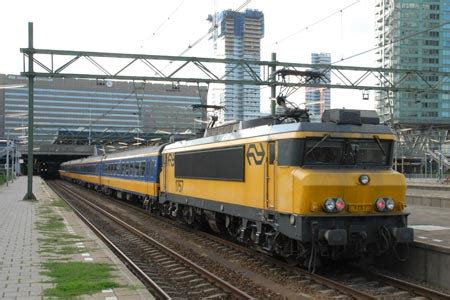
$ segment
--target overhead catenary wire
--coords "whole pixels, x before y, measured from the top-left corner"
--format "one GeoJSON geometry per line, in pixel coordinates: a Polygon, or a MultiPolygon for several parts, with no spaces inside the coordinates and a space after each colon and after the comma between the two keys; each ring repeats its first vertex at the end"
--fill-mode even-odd
{"type": "Polygon", "coordinates": [[[339,63],[359,56],[366,54],[384,47],[388,45],[393,45],[400,42],[418,35],[423,34],[428,32],[439,28],[446,25],[450,24],[450,20],[449,21],[438,24],[438,25],[421,31],[415,32],[399,39],[390,41],[388,44],[383,45],[374,47],[357,53],[341,59],[331,63],[331,65],[339,63]]]}
{"type": "Polygon", "coordinates": [[[388,45],[392,45],[413,37],[439,28],[448,24],[450,24],[450,21],[446,22],[445,22],[438,25],[425,30],[413,33],[399,39],[390,41],[388,44],[383,45],[371,48],[367,50],[354,54],[331,63],[332,64],[340,63],[340,62],[354,58],[358,56],[366,54],[384,47],[388,45]]]}
{"type": "Polygon", "coordinates": [[[183,4],[184,4],[185,0],[182,0],[179,4],[168,16],[168,17],[163,20],[149,36],[142,41],[140,48],[143,48],[145,43],[146,42],[151,39],[154,38],[163,27],[165,25],[170,21],[173,16],[180,8],[183,4]]]}
{"type": "MultiPolygon", "coordinates": [[[[199,38],[194,42],[193,43],[189,43],[188,47],[179,54],[178,56],[182,56],[185,54],[201,42],[213,32],[217,29],[217,24],[213,24],[206,33],[199,38]]],[[[237,12],[241,10],[251,2],[251,0],[247,0],[236,9],[233,11],[237,12]]],[[[162,71],[166,69],[169,65],[173,63],[173,61],[171,61],[168,63],[161,69],[162,71]]]]}
{"type": "Polygon", "coordinates": [[[343,13],[343,11],[355,5],[361,1],[359,0],[355,1],[350,4],[320,19],[294,32],[275,42],[274,44],[278,45],[279,44],[285,41],[302,32],[308,30],[312,27],[319,24],[336,15],[339,14],[343,13]]]}
{"type": "MultiPolygon", "coordinates": [[[[180,55],[178,56],[181,56],[188,52],[189,51],[194,47],[200,43],[202,41],[210,34],[215,30],[216,30],[217,24],[213,24],[213,26],[211,26],[207,33],[203,35],[193,43],[190,43],[186,49],[182,51],[180,55]]],[[[251,2],[251,0],[247,0],[236,9],[232,11],[238,12],[241,10],[251,2]]]]}

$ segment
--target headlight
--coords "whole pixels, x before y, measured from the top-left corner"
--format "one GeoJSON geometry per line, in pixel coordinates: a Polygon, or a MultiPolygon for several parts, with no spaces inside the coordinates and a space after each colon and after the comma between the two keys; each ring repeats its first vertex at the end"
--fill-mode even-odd
{"type": "Polygon", "coordinates": [[[336,207],[334,199],[327,199],[324,204],[324,208],[326,212],[332,212],[334,211],[336,207]]]}
{"type": "Polygon", "coordinates": [[[387,210],[392,211],[395,207],[395,203],[393,199],[389,198],[386,202],[386,206],[387,210]]]}
{"type": "Polygon", "coordinates": [[[342,199],[338,198],[335,203],[336,210],[340,212],[344,210],[346,206],[345,202],[342,199]]]}
{"type": "Polygon", "coordinates": [[[376,202],[376,206],[377,210],[381,212],[382,211],[384,211],[386,207],[386,203],[384,199],[382,198],[378,198],[376,202]]]}
{"type": "Polygon", "coordinates": [[[346,205],[345,201],[341,198],[328,198],[324,203],[323,207],[325,211],[329,213],[334,212],[341,212],[345,209],[346,205]]]}
{"type": "Polygon", "coordinates": [[[370,181],[370,177],[367,175],[361,175],[359,178],[359,182],[363,185],[367,185],[370,181]]]}

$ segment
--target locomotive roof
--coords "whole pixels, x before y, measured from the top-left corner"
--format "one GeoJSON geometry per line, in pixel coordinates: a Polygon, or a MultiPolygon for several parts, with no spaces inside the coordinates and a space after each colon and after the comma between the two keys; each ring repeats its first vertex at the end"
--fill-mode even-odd
{"type": "Polygon", "coordinates": [[[364,124],[360,125],[341,124],[331,123],[333,122],[317,123],[304,122],[302,123],[294,123],[271,125],[267,125],[238,130],[234,132],[212,136],[191,140],[178,141],[165,147],[164,150],[168,150],[191,146],[242,139],[274,135],[293,132],[306,132],[341,133],[378,134],[392,134],[390,127],[383,125],[364,124]]]}

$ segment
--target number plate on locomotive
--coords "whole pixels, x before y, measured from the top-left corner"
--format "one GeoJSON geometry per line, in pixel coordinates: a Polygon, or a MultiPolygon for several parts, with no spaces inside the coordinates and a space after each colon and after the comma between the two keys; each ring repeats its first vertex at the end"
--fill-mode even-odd
{"type": "Polygon", "coordinates": [[[353,205],[349,205],[349,211],[352,212],[363,212],[370,211],[372,206],[371,205],[363,204],[351,204],[353,205]]]}

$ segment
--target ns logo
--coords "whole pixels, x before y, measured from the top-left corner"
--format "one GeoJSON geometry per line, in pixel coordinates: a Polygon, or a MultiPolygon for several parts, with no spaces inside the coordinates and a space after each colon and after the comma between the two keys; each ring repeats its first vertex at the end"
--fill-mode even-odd
{"type": "Polygon", "coordinates": [[[246,157],[249,165],[261,165],[263,162],[265,157],[265,153],[264,148],[262,144],[250,144],[247,149],[246,153],[246,157]]]}
{"type": "Polygon", "coordinates": [[[166,162],[169,166],[173,167],[175,164],[175,155],[174,153],[170,153],[166,155],[166,162]]]}

